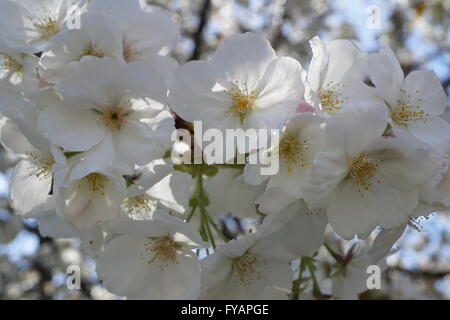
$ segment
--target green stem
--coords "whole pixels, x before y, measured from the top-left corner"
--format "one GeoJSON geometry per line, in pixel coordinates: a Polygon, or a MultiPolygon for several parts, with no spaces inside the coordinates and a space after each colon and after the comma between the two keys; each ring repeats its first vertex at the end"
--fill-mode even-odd
{"type": "Polygon", "coordinates": [[[186,219],[186,222],[189,222],[193,216],[197,208],[197,206],[193,206],[186,219]]]}
{"type": "Polygon", "coordinates": [[[315,276],[314,268],[314,264],[312,260],[311,261],[307,261],[307,266],[311,276],[313,283],[313,292],[314,296],[318,297],[322,294],[321,293],[320,287],[317,280],[315,276]]]}
{"type": "Polygon", "coordinates": [[[229,240],[223,233],[219,228],[212,218],[211,218],[207,212],[206,211],[206,216],[209,221],[215,230],[216,232],[221,238],[224,242],[228,242],[229,240]]]}
{"type": "Polygon", "coordinates": [[[217,249],[216,248],[214,237],[211,230],[208,219],[208,214],[205,209],[204,207],[200,207],[201,215],[201,219],[203,220],[204,224],[206,227],[206,232],[210,241],[212,245],[213,249],[217,249]]]}
{"type": "Polygon", "coordinates": [[[216,244],[211,227],[211,226],[224,242],[227,242],[228,240],[215,223],[208,213],[206,209],[209,203],[209,201],[203,185],[203,181],[204,165],[199,165],[194,167],[195,174],[194,189],[191,197],[189,203],[192,208],[187,217],[186,222],[190,221],[197,210],[199,208],[200,218],[200,224],[199,231],[201,236],[204,241],[210,242],[213,248],[216,249],[216,244]]]}
{"type": "Polygon", "coordinates": [[[303,272],[305,268],[305,259],[303,258],[301,258],[300,263],[300,268],[298,277],[293,283],[291,300],[298,300],[299,298],[300,290],[300,286],[302,282],[302,278],[303,272]]]}

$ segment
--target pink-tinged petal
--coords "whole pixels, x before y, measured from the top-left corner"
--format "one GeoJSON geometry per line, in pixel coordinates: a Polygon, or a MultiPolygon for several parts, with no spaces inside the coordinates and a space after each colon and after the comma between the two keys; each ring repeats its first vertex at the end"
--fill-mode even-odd
{"type": "Polygon", "coordinates": [[[296,113],[313,112],[315,112],[315,110],[311,105],[306,102],[302,100],[298,105],[296,111],[296,113]]]}

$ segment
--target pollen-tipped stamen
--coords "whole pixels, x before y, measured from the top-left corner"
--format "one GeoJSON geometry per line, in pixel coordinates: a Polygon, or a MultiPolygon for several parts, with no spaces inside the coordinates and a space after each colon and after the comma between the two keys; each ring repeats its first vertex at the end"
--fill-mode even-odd
{"type": "Polygon", "coordinates": [[[288,171],[291,172],[293,168],[292,166],[297,165],[302,168],[308,165],[304,155],[305,151],[311,149],[306,140],[298,141],[300,140],[296,138],[291,136],[286,136],[280,141],[279,150],[280,156],[285,159],[288,164],[288,171]]]}
{"type": "Polygon", "coordinates": [[[227,91],[227,93],[231,98],[233,104],[230,111],[236,114],[240,117],[242,122],[245,118],[255,107],[254,103],[256,98],[256,94],[254,92],[247,89],[247,84],[245,83],[242,85],[243,89],[238,88],[240,82],[236,81],[237,88],[232,88],[227,91]]]}
{"type": "Polygon", "coordinates": [[[128,118],[129,114],[126,108],[116,105],[109,105],[101,111],[99,111],[100,115],[99,120],[103,124],[110,129],[115,130],[120,130],[128,118]]]}
{"type": "Polygon", "coordinates": [[[265,264],[266,262],[262,259],[260,259],[253,254],[247,251],[244,255],[233,259],[232,265],[233,269],[233,273],[237,280],[239,280],[242,284],[246,285],[250,285],[253,281],[261,279],[261,275],[257,268],[259,263],[265,264]]]}
{"type": "Polygon", "coordinates": [[[53,158],[44,156],[42,155],[31,152],[26,152],[26,154],[30,159],[32,163],[32,168],[28,168],[34,171],[34,175],[39,179],[46,179],[51,177],[53,173],[53,169],[52,168],[55,162],[53,158]]]}
{"type": "Polygon", "coordinates": [[[320,91],[318,95],[323,111],[327,113],[333,113],[338,111],[342,109],[342,104],[346,102],[350,98],[346,97],[343,97],[343,93],[339,92],[339,88],[345,88],[345,86],[338,83],[331,82],[327,86],[320,91]]]}
{"type": "MultiPolygon", "coordinates": [[[[152,255],[152,257],[146,261],[150,265],[156,261],[160,261],[160,267],[162,271],[168,266],[168,263],[177,263],[176,258],[177,251],[182,248],[182,245],[174,241],[172,237],[168,236],[162,236],[164,237],[159,237],[145,243],[144,246],[146,251],[152,255]]],[[[141,254],[141,259],[144,259],[144,254],[141,254]]]]}
{"type": "MultiPolygon", "coordinates": [[[[372,185],[373,180],[379,164],[383,160],[378,160],[370,159],[367,154],[363,154],[358,157],[349,163],[350,171],[349,175],[358,188],[358,192],[363,196],[363,193],[368,190],[372,185]]],[[[378,183],[381,182],[378,180],[374,180],[378,183]]]]}
{"type": "Polygon", "coordinates": [[[148,213],[151,212],[151,201],[150,197],[146,194],[142,194],[137,196],[125,198],[123,202],[124,205],[127,212],[130,214],[148,213]]]}
{"type": "Polygon", "coordinates": [[[92,173],[83,178],[83,179],[88,185],[89,190],[95,192],[104,190],[106,183],[109,179],[107,177],[98,173],[92,173]]]}

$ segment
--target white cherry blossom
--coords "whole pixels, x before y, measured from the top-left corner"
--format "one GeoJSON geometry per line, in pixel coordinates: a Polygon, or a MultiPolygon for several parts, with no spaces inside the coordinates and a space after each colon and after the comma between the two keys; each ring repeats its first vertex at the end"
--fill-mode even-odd
{"type": "Polygon", "coordinates": [[[106,243],[104,250],[99,256],[96,269],[98,275],[108,290],[120,296],[125,296],[130,299],[195,299],[200,296],[201,274],[200,264],[197,256],[191,251],[204,245],[195,229],[190,225],[175,217],[167,215],[167,213],[159,211],[155,216],[156,220],[146,221],[139,221],[119,222],[108,226],[108,232],[117,235],[106,243]],[[122,276],[124,270],[128,270],[126,278],[122,276]]]}
{"type": "Polygon", "coordinates": [[[86,14],[81,17],[80,25],[81,29],[68,30],[53,37],[49,44],[48,48],[42,55],[39,61],[39,66],[40,74],[47,83],[58,84],[61,80],[68,68],[69,64],[79,62],[84,56],[92,56],[100,58],[108,57],[124,64],[122,38],[122,33],[120,29],[111,18],[97,14],[86,14]]]}
{"type": "Polygon", "coordinates": [[[360,51],[352,41],[343,39],[339,39],[326,43],[317,36],[310,40],[310,45],[312,49],[313,55],[308,73],[308,85],[306,86],[305,99],[318,112],[331,115],[341,110],[349,105],[363,101],[376,99],[374,91],[369,87],[363,83],[365,72],[365,64],[366,54],[360,51]]]}
{"type": "Polygon", "coordinates": [[[264,192],[256,201],[259,205],[259,210],[264,213],[276,213],[290,203],[302,198],[302,184],[306,177],[309,170],[313,165],[314,153],[320,150],[323,138],[323,133],[324,122],[323,118],[312,113],[307,112],[291,116],[283,125],[278,142],[265,149],[260,150],[259,154],[264,159],[255,165],[251,164],[246,165],[244,173],[244,178],[248,184],[260,184],[263,180],[268,180],[264,192]],[[279,169],[275,175],[262,175],[262,163],[270,163],[273,161],[279,161],[279,169]]]}
{"type": "Polygon", "coordinates": [[[351,250],[351,254],[347,253],[349,260],[344,262],[341,272],[336,275],[332,280],[332,296],[338,299],[357,299],[359,294],[369,289],[367,286],[368,275],[367,270],[369,266],[377,266],[383,272],[387,267],[385,260],[391,249],[396,242],[402,235],[405,230],[405,225],[401,225],[391,229],[384,229],[379,232],[370,245],[368,241],[360,241],[354,244],[347,250],[351,250]]]}
{"type": "Polygon", "coordinates": [[[376,88],[378,95],[384,99],[389,110],[390,124],[395,134],[399,134],[400,130],[409,132],[418,139],[426,143],[437,152],[447,154],[450,150],[450,126],[447,121],[442,118],[446,107],[447,101],[444,90],[439,80],[434,72],[429,70],[420,70],[412,71],[405,77],[400,65],[392,51],[389,47],[385,47],[378,52],[369,56],[369,65],[368,69],[370,77],[376,88]]]}
{"type": "Polygon", "coordinates": [[[2,30],[1,34],[6,43],[12,47],[26,52],[33,53],[41,52],[47,48],[50,38],[69,28],[67,23],[82,13],[82,1],[72,0],[2,0],[0,3],[0,25],[2,30]]]}
{"type": "MultiPolygon", "coordinates": [[[[194,61],[187,63],[175,71],[174,83],[170,91],[169,100],[171,108],[184,119],[190,121],[201,120],[204,129],[214,128],[225,134],[225,129],[265,129],[278,128],[284,119],[295,111],[298,104],[304,93],[303,76],[304,71],[301,66],[296,60],[286,57],[277,57],[269,42],[262,37],[251,33],[233,35],[224,40],[213,55],[210,61],[194,61]]],[[[239,133],[237,147],[239,153],[243,154],[256,148],[255,141],[251,141],[248,147],[245,142],[245,135],[239,133]]]]}
{"type": "Polygon", "coordinates": [[[293,275],[289,264],[289,260],[278,259],[277,251],[283,247],[272,247],[268,250],[262,246],[258,246],[259,236],[257,233],[239,237],[218,248],[217,252],[210,255],[201,261],[202,269],[202,297],[206,297],[210,299],[232,299],[236,300],[249,299],[286,299],[289,293],[293,275]]]}
{"type": "Polygon", "coordinates": [[[150,68],[136,63],[123,66],[108,58],[85,57],[82,62],[73,67],[62,81],[59,90],[64,100],[45,107],[39,117],[38,126],[52,143],[63,148],[67,152],[84,152],[84,170],[106,169],[110,165],[123,173],[133,173],[135,165],[143,165],[162,156],[170,141],[170,135],[173,128],[173,118],[164,106],[166,92],[161,76],[150,68]]]}
{"type": "Polygon", "coordinates": [[[38,61],[38,58],[30,54],[19,51],[8,46],[4,40],[0,39],[0,79],[4,79],[17,88],[18,91],[24,91],[29,92],[38,89],[39,85],[38,75],[36,70],[38,61]]]}
{"type": "Polygon", "coordinates": [[[183,216],[187,208],[190,195],[190,189],[189,187],[192,183],[192,177],[188,174],[173,170],[171,166],[162,159],[152,161],[149,165],[139,168],[134,174],[129,177],[131,184],[128,189],[128,193],[122,204],[123,211],[133,218],[146,220],[151,218],[156,209],[160,207],[165,208],[176,214],[183,216]]]}
{"type": "Polygon", "coordinates": [[[315,155],[313,167],[303,189],[303,195],[310,209],[326,208],[330,223],[338,234],[344,238],[351,239],[356,234],[365,238],[377,225],[383,228],[391,228],[407,221],[419,204],[419,189],[432,178],[435,168],[428,151],[408,137],[381,137],[387,125],[387,115],[384,106],[370,104],[368,105],[357,105],[333,116],[327,123],[326,134],[330,151],[319,152],[315,155]]]}

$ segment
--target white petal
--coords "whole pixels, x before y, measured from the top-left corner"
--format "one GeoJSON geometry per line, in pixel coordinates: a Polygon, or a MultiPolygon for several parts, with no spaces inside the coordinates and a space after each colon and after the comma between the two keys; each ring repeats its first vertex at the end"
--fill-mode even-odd
{"type": "Polygon", "coordinates": [[[302,190],[303,197],[305,201],[310,209],[320,209],[329,204],[336,189],[340,182],[348,173],[348,164],[346,156],[341,150],[336,152],[320,152],[315,155],[314,161],[314,165],[304,183],[302,190]]]}
{"type": "Polygon", "coordinates": [[[270,44],[263,36],[249,33],[243,34],[235,34],[228,37],[221,43],[211,59],[211,63],[213,64],[222,85],[228,82],[233,82],[237,81],[242,85],[246,85],[250,91],[255,90],[259,82],[263,77],[272,59],[275,59],[275,53],[270,44]]]}
{"type": "Polygon", "coordinates": [[[375,86],[379,95],[385,99],[391,106],[395,106],[397,104],[397,100],[400,95],[400,90],[404,80],[404,75],[400,65],[395,55],[389,47],[382,48],[379,53],[369,55],[368,62],[368,71],[372,82],[375,86]]]}
{"type": "Polygon", "coordinates": [[[176,70],[174,77],[174,82],[169,95],[169,103],[172,109],[182,118],[189,121],[215,119],[225,117],[226,110],[232,106],[231,100],[225,93],[215,90],[216,82],[216,75],[213,67],[209,62],[197,61],[193,61],[187,63],[176,70]]]}
{"type": "Polygon", "coordinates": [[[252,247],[252,252],[257,252],[257,255],[271,259],[290,261],[302,256],[312,256],[319,248],[322,244],[324,239],[325,229],[328,221],[324,212],[310,212],[302,201],[297,201],[281,211],[275,214],[266,217],[260,230],[261,234],[260,238],[256,244],[252,247]]]}
{"type": "Polygon", "coordinates": [[[324,78],[329,58],[329,54],[328,49],[326,43],[317,36],[316,36],[309,41],[313,54],[309,68],[308,77],[308,81],[313,91],[317,92],[322,85],[323,78],[324,78]]]}
{"type": "Polygon", "coordinates": [[[160,286],[161,278],[158,273],[153,271],[146,260],[142,259],[140,255],[146,251],[144,238],[126,236],[122,236],[113,239],[106,244],[104,250],[97,259],[96,270],[98,276],[102,281],[107,290],[119,296],[126,296],[131,298],[137,298],[149,285],[157,288],[156,290],[161,290],[160,286]],[[126,274],[122,273],[126,269],[126,274]]]}
{"type": "Polygon", "coordinates": [[[393,245],[397,242],[404,232],[407,224],[405,224],[389,229],[384,229],[378,233],[376,237],[369,250],[370,255],[373,260],[373,263],[376,263],[388,254],[388,252],[392,249],[393,245]]]}
{"type": "Polygon", "coordinates": [[[103,138],[107,129],[100,125],[95,118],[95,114],[89,110],[84,110],[70,107],[63,104],[52,104],[45,108],[40,114],[38,122],[38,127],[44,132],[45,136],[55,144],[64,148],[68,151],[85,151],[99,143],[103,138]]]}
{"type": "Polygon", "coordinates": [[[38,226],[40,234],[44,237],[59,238],[74,238],[78,236],[77,232],[74,228],[57,216],[55,210],[50,210],[39,216],[38,222],[38,226]]]}
{"type": "Polygon", "coordinates": [[[447,100],[445,92],[439,79],[433,71],[429,70],[416,70],[408,74],[402,88],[405,92],[402,94],[401,98],[411,102],[411,103],[416,104],[426,113],[432,116],[438,116],[443,113],[447,104],[447,100]]]}
{"type": "Polygon", "coordinates": [[[408,128],[413,136],[424,142],[434,150],[435,152],[448,154],[450,150],[450,125],[443,119],[439,117],[434,118],[426,119],[426,122],[421,122],[421,121],[408,124],[408,128]]]}
{"type": "Polygon", "coordinates": [[[78,108],[91,109],[100,106],[106,105],[112,100],[110,95],[115,94],[117,87],[114,86],[117,80],[121,78],[124,74],[122,68],[120,68],[117,62],[109,58],[99,58],[90,56],[86,56],[78,63],[70,65],[60,85],[60,90],[65,100],[71,104],[78,108]]]}
{"type": "Polygon", "coordinates": [[[328,142],[330,146],[344,150],[350,158],[357,156],[376,139],[381,137],[387,126],[387,109],[384,105],[374,102],[369,103],[359,103],[348,107],[344,110],[333,115],[329,120],[327,124],[326,131],[328,142]]]}
{"type": "Polygon", "coordinates": [[[163,263],[157,260],[151,263],[148,262],[152,255],[144,245],[146,241],[144,238],[139,238],[127,236],[122,236],[111,240],[106,244],[105,249],[98,259],[96,270],[99,278],[103,280],[105,287],[110,291],[121,296],[126,296],[131,299],[194,299],[198,297],[200,286],[200,269],[196,257],[192,254],[178,253],[175,258],[178,263],[170,261],[163,263]],[[127,275],[123,275],[123,270],[127,270],[127,275]]]}
{"type": "Polygon", "coordinates": [[[105,223],[105,230],[108,234],[117,235],[124,235],[143,238],[150,237],[160,237],[165,236],[169,234],[169,230],[167,224],[160,220],[148,220],[144,221],[128,220],[122,221],[118,219],[114,219],[109,221],[105,223]]]}
{"type": "Polygon", "coordinates": [[[388,183],[397,188],[407,190],[411,190],[420,188],[426,183],[431,180],[435,171],[437,164],[433,162],[428,151],[419,143],[415,143],[414,139],[406,136],[399,136],[396,138],[382,138],[377,140],[370,146],[369,155],[375,159],[381,160],[377,169],[377,174],[385,179],[388,183]]]}
{"type": "Polygon", "coordinates": [[[291,203],[300,198],[299,197],[293,196],[288,194],[282,190],[278,188],[268,188],[255,202],[260,205],[258,208],[260,212],[267,214],[277,214],[281,210],[291,203]]]}
{"type": "Polygon", "coordinates": [[[32,146],[28,140],[21,132],[15,122],[11,120],[6,118],[2,118],[0,125],[0,138],[1,142],[5,149],[19,155],[25,156],[25,152],[34,150],[34,146],[32,146]]]}
{"type": "MultiPolygon", "coordinates": [[[[369,234],[376,226],[378,221],[378,217],[376,212],[376,208],[371,208],[366,197],[372,196],[372,193],[361,196],[356,185],[351,181],[343,181],[339,187],[331,203],[327,208],[327,215],[331,225],[336,233],[337,233],[346,240],[352,239],[356,234],[369,234]]],[[[382,201],[379,197],[375,201],[382,201]]]]}
{"type": "Polygon", "coordinates": [[[130,119],[120,130],[120,131],[115,138],[116,154],[119,160],[127,164],[133,164],[144,165],[155,159],[161,158],[166,150],[164,146],[169,146],[170,134],[174,128],[173,123],[173,118],[164,116],[162,111],[159,117],[154,117],[160,120],[159,123],[153,119],[149,121],[145,119],[141,119],[138,121],[130,119]]]}
{"type": "Polygon", "coordinates": [[[49,193],[51,188],[52,180],[51,174],[40,174],[40,170],[31,159],[27,158],[20,161],[16,166],[12,174],[10,185],[10,203],[16,214],[23,216],[32,216],[48,210],[49,193]]]}
{"type": "Polygon", "coordinates": [[[176,212],[180,213],[184,213],[185,209],[188,205],[190,194],[190,190],[189,186],[192,185],[192,177],[188,174],[180,172],[173,172],[162,179],[148,190],[147,194],[153,198],[159,200],[163,206],[176,212]]]}
{"type": "Polygon", "coordinates": [[[304,96],[304,85],[302,79],[302,73],[305,72],[298,61],[292,58],[286,57],[276,57],[269,65],[264,76],[260,81],[256,90],[258,93],[258,97],[255,103],[258,108],[267,108],[274,107],[280,103],[286,103],[290,101],[297,107],[299,100],[304,96]]]}
{"type": "Polygon", "coordinates": [[[352,41],[344,39],[338,39],[330,42],[328,48],[329,59],[326,72],[322,80],[322,85],[325,85],[331,82],[338,83],[345,77],[354,76],[352,77],[362,78],[361,66],[363,55],[359,49],[355,45],[352,41]]]}

